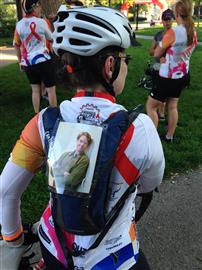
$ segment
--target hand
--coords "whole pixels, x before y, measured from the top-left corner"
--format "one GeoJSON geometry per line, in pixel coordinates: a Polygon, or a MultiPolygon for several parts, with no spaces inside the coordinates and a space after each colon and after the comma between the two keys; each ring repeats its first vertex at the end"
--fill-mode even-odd
{"type": "Polygon", "coordinates": [[[166,62],[166,58],[165,57],[161,57],[160,59],[160,63],[165,63],[166,62]]]}
{"type": "Polygon", "coordinates": [[[21,72],[25,72],[25,67],[20,64],[22,63],[17,63],[19,64],[19,68],[21,72]]]}

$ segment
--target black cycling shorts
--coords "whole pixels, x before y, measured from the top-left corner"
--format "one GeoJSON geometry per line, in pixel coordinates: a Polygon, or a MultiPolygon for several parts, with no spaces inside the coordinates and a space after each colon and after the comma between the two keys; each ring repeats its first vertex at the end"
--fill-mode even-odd
{"type": "Polygon", "coordinates": [[[55,86],[55,70],[54,65],[52,60],[47,60],[49,61],[42,62],[35,65],[29,66],[25,68],[25,71],[27,76],[30,83],[31,84],[35,84],[39,85],[43,82],[46,88],[50,87],[55,86]]]}
{"type": "Polygon", "coordinates": [[[158,73],[155,73],[153,79],[153,85],[152,89],[150,93],[150,96],[154,99],[158,100],[162,102],[165,102],[167,98],[179,98],[182,90],[188,85],[188,81],[190,80],[190,75],[188,74],[183,77],[179,79],[175,79],[165,78],[159,76],[158,73]]]}

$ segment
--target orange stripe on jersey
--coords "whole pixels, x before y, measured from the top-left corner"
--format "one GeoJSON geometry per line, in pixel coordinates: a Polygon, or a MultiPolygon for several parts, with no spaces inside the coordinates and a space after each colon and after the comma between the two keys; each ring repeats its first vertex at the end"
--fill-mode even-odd
{"type": "Polygon", "coordinates": [[[23,231],[23,227],[21,227],[15,234],[8,236],[3,235],[3,239],[6,241],[14,241],[21,235],[23,231]]]}
{"type": "Polygon", "coordinates": [[[135,225],[133,222],[130,227],[129,233],[130,235],[130,237],[132,241],[136,240],[136,230],[135,225]]]}
{"type": "Polygon", "coordinates": [[[170,47],[170,46],[174,44],[175,40],[175,34],[173,30],[174,29],[169,29],[169,31],[168,29],[163,37],[162,42],[162,48],[166,49],[170,47]]]}
{"type": "Polygon", "coordinates": [[[129,185],[133,183],[139,176],[139,171],[134,165],[128,158],[124,152],[126,149],[131,140],[134,130],[134,125],[133,127],[132,123],[124,135],[118,148],[115,158],[115,165],[119,171],[119,172],[125,180],[129,185]]]}
{"type": "Polygon", "coordinates": [[[31,172],[36,172],[42,165],[44,161],[45,156],[38,128],[38,115],[35,116],[35,117],[31,119],[22,132],[20,138],[17,142],[13,150],[12,155],[12,161],[18,165],[26,169],[31,172]]]}
{"type": "Polygon", "coordinates": [[[18,33],[15,29],[14,36],[14,43],[13,41],[14,45],[15,46],[20,47],[21,43],[21,41],[18,33]]]}

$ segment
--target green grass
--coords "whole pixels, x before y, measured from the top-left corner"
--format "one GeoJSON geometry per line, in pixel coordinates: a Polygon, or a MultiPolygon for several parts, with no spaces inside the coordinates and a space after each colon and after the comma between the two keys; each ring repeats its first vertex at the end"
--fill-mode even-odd
{"type": "MultiPolygon", "coordinates": [[[[180,99],[179,108],[179,126],[176,131],[177,143],[169,144],[163,143],[166,161],[166,166],[165,177],[169,177],[173,173],[181,172],[195,168],[202,163],[202,134],[201,130],[202,124],[201,110],[202,90],[201,77],[202,55],[202,47],[198,46],[191,59],[191,85],[189,89],[184,90],[180,99]]],[[[12,64],[0,69],[0,124],[1,128],[0,145],[0,173],[3,168],[16,141],[20,133],[24,126],[34,114],[31,101],[31,90],[25,75],[19,71],[17,64],[12,64]]],[[[131,109],[140,103],[145,104],[148,94],[147,90],[137,87],[137,81],[142,74],[147,61],[149,59],[148,52],[151,41],[140,40],[142,47],[135,47],[128,50],[133,58],[129,66],[128,76],[124,92],[117,100],[127,108],[131,109]]],[[[47,180],[40,171],[33,179],[27,190],[23,196],[22,206],[23,220],[32,222],[39,218],[48,201],[47,180]]],[[[61,87],[57,87],[57,93],[59,102],[74,95],[61,87]]],[[[159,133],[165,134],[166,130],[163,124],[159,124],[159,133]]],[[[41,107],[45,107],[47,104],[44,100],[41,107]]]]}

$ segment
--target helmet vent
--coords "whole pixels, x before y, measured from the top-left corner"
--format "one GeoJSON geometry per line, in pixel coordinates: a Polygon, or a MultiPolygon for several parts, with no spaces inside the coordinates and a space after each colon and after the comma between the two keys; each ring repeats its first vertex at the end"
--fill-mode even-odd
{"type": "Polygon", "coordinates": [[[67,12],[59,12],[59,14],[58,12],[59,22],[63,22],[69,15],[69,13],[67,12]]]}
{"type": "Polygon", "coordinates": [[[57,37],[56,39],[56,43],[62,43],[63,39],[63,37],[57,37]]]}
{"type": "Polygon", "coordinates": [[[130,36],[130,30],[124,25],[125,30],[129,33],[130,36]]]}
{"type": "Polygon", "coordinates": [[[93,18],[89,16],[87,16],[83,14],[77,14],[76,17],[78,20],[81,20],[92,23],[93,24],[94,24],[106,29],[107,30],[113,33],[115,33],[114,31],[105,24],[100,21],[93,18]]]}
{"type": "Polygon", "coordinates": [[[76,39],[71,38],[70,37],[69,42],[71,45],[84,46],[82,45],[86,46],[84,45],[90,45],[90,43],[88,42],[76,39]]]}
{"type": "Polygon", "coordinates": [[[65,26],[59,26],[57,29],[57,30],[59,33],[63,31],[65,28],[65,26]]]}
{"type": "Polygon", "coordinates": [[[94,32],[87,29],[82,28],[78,27],[73,27],[73,29],[76,33],[77,32],[85,34],[92,36],[98,37],[101,38],[101,36],[94,32]]]}
{"type": "Polygon", "coordinates": [[[130,24],[128,23],[129,28],[132,30],[132,28],[130,24]]]}

